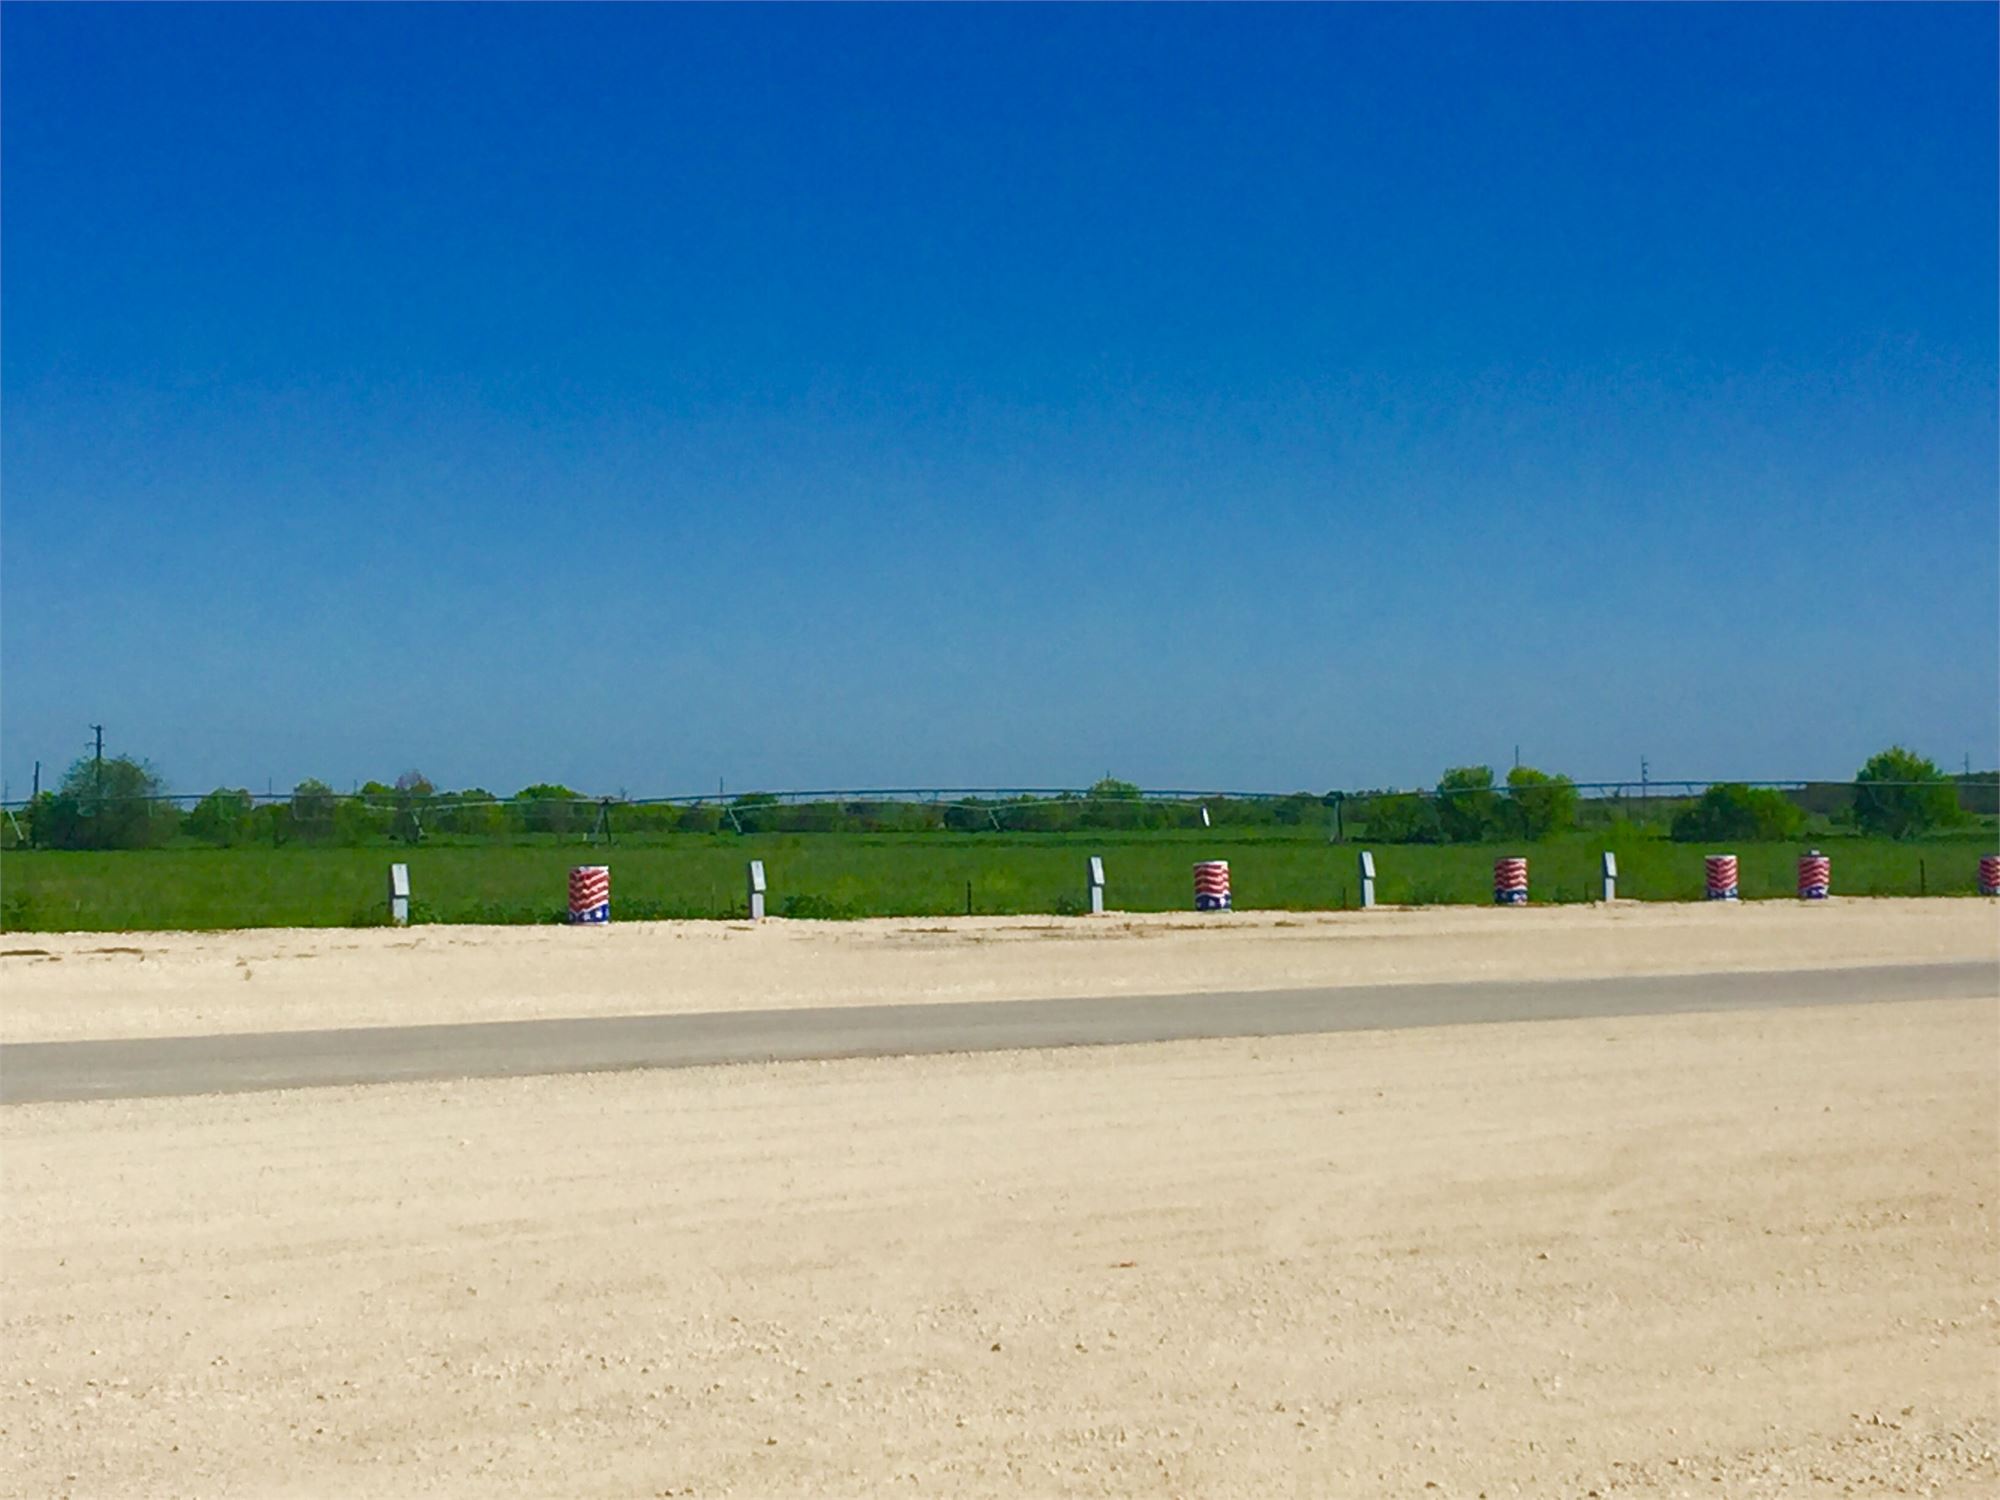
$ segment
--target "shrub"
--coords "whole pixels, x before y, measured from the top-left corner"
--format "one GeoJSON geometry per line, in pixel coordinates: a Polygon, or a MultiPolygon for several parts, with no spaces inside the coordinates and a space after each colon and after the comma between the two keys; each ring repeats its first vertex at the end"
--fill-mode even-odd
{"type": "Polygon", "coordinates": [[[209,843],[229,848],[252,838],[254,805],[252,796],[247,790],[218,788],[202,799],[186,816],[183,827],[188,834],[209,843]]]}
{"type": "Polygon", "coordinates": [[[322,781],[309,778],[296,785],[292,794],[290,806],[294,834],[302,839],[314,841],[329,839],[333,836],[336,801],[332,788],[322,781]]]}
{"type": "Polygon", "coordinates": [[[1857,775],[1854,815],[1857,826],[1868,833],[1901,838],[1952,825],[1961,819],[1957,787],[1934,763],[1898,745],[1872,756],[1857,775]]]}
{"type": "Polygon", "coordinates": [[[1386,843],[1437,843],[1443,838],[1436,806],[1432,800],[1416,793],[1400,793],[1377,796],[1367,802],[1363,821],[1368,839],[1386,843]]]}
{"type": "Polygon", "coordinates": [[[705,834],[712,834],[719,831],[722,821],[721,809],[712,804],[692,804],[681,810],[678,817],[678,828],[681,832],[705,834]]]}
{"type": "Polygon", "coordinates": [[[149,764],[125,755],[99,760],[85,755],[71,765],[52,799],[38,808],[34,826],[37,842],[48,847],[71,849],[145,848],[167,841],[179,827],[180,815],[172,805],[157,801],[164,789],[160,779],[149,764]]]}
{"type": "Polygon", "coordinates": [[[334,803],[331,824],[331,839],[344,846],[359,846],[390,834],[398,816],[394,809],[364,797],[337,798],[334,803]]]}
{"type": "Polygon", "coordinates": [[[1710,785],[1699,800],[1673,817],[1670,837],[1677,842],[1698,842],[1780,840],[1797,838],[1804,830],[1804,813],[1782,792],[1734,783],[1710,785]]]}
{"type": "Polygon", "coordinates": [[[562,834],[589,827],[594,819],[592,811],[584,804],[587,800],[571,789],[558,784],[535,784],[520,790],[514,800],[521,810],[523,825],[528,832],[562,834]]]}
{"type": "Polygon", "coordinates": [[[1449,769],[1439,783],[1437,818],[1443,837],[1452,842],[1482,842],[1503,832],[1504,822],[1491,768],[1482,765],[1449,769]]]}
{"type": "Polygon", "coordinates": [[[440,798],[435,808],[434,817],[440,831],[462,834],[492,837],[503,835],[507,829],[506,811],[491,793],[482,788],[474,787],[440,798]]]}
{"type": "Polygon", "coordinates": [[[1509,810],[1512,830],[1526,839],[1536,840],[1574,828],[1577,820],[1578,792],[1567,776],[1551,776],[1529,767],[1517,766],[1510,771],[1507,780],[1511,795],[1509,810]]]}

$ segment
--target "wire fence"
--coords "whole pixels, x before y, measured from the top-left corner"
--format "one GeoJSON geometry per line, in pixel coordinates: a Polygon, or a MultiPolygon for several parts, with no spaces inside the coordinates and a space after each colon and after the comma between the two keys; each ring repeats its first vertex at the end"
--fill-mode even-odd
{"type": "Polygon", "coordinates": [[[1195,788],[1149,789],[1114,782],[1087,787],[859,788],[640,797],[587,795],[552,786],[501,798],[481,791],[441,792],[423,785],[338,792],[313,783],[283,794],[224,789],[206,793],[51,794],[0,804],[0,849],[151,848],[194,845],[362,845],[382,843],[651,842],[714,834],[1058,834],[1088,831],[1154,833],[1232,830],[1245,835],[1386,843],[1476,843],[1618,827],[1688,838],[1912,833],[1990,829],[2000,817],[2000,774],[1983,773],[1922,781],[1725,780],[1703,779],[1581,782],[1542,777],[1527,782],[1291,793],[1195,788]]]}

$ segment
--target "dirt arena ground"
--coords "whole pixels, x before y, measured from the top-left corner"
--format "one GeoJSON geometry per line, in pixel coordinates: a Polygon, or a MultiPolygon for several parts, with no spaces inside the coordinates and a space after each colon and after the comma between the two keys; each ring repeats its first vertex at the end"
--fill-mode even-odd
{"type": "MultiPolygon", "coordinates": [[[[1315,1037],[0,1108],[0,1493],[27,1495],[1692,1495],[2000,1493],[2000,981],[1994,999],[1452,1028],[1315,1037]]],[[[818,961],[842,994],[935,999],[1102,963],[1135,994],[1188,988],[1268,942],[1270,984],[1439,977],[1531,974],[1539,919],[1545,972],[1639,972],[1995,956],[2000,934],[1990,907],[1940,901],[1820,911],[1666,909],[1656,929],[1565,912],[1424,914],[1425,923],[1240,923],[1218,958],[1201,930],[900,937],[897,929],[748,933],[801,988],[818,961]]],[[[391,1002],[398,1020],[482,1015],[473,981],[459,983],[424,935],[328,934],[136,939],[148,956],[82,954],[104,939],[34,939],[62,961],[7,960],[9,1035],[133,1034],[145,1017],[96,976],[78,986],[64,1031],[46,974],[172,973],[171,949],[195,972],[160,986],[175,1030],[192,1017],[272,1024],[226,975],[245,956],[315,951],[297,969],[324,974],[364,935],[356,979],[293,982],[286,1025],[342,1024],[391,1002]],[[400,954],[426,982],[394,984],[400,954]]],[[[516,975],[505,1015],[531,999],[532,945],[610,936],[632,964],[661,949],[613,934],[523,934],[524,948],[470,968],[516,975]]],[[[729,937],[708,937],[708,995],[771,1003],[757,986],[716,977],[729,937]]]]}
{"type": "Polygon", "coordinates": [[[1624,903],[1596,907],[1383,909],[1335,914],[1121,915],[1099,918],[880,919],[860,922],[632,923],[591,930],[542,927],[263,930],[199,934],[15,934],[0,938],[0,1042],[834,1005],[1255,990],[1325,985],[1813,968],[1837,965],[2000,958],[2000,916],[1989,901],[1936,899],[1688,904],[1624,903]]]}

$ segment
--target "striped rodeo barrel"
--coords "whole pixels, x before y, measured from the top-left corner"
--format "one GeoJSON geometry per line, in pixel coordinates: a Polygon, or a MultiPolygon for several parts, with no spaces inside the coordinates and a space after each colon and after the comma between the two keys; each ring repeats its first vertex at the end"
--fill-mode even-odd
{"type": "Polygon", "coordinates": [[[1493,882],[1495,903],[1505,905],[1526,905],[1528,900],[1528,860],[1524,857],[1502,857],[1495,860],[1493,882]]]}
{"type": "Polygon", "coordinates": [[[1230,911],[1231,907],[1229,867],[1227,861],[1200,861],[1193,864],[1194,904],[1197,911],[1230,911]]]}
{"type": "Polygon", "coordinates": [[[573,924],[607,924],[610,919],[610,876],[608,866],[576,866],[570,870],[568,887],[569,905],[568,921],[573,924]]]}
{"type": "Polygon", "coordinates": [[[1705,856],[1705,895],[1708,900],[1739,900],[1738,858],[1732,854],[1716,854],[1705,856]]]}
{"type": "Polygon", "coordinates": [[[1824,900],[1830,896],[1830,858],[1814,850],[1798,859],[1797,888],[1799,899],[1824,900]]]}
{"type": "Polygon", "coordinates": [[[1984,896],[2000,896],[2000,855],[1989,855],[1980,857],[1979,864],[1978,885],[1979,893],[1984,896]]]}

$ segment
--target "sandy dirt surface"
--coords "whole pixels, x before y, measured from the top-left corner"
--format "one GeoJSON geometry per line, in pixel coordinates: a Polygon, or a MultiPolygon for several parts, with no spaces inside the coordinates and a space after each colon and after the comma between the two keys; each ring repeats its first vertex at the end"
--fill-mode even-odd
{"type": "Polygon", "coordinates": [[[1132,1047],[0,1109],[6,1299],[0,1326],[0,1491],[24,1495],[1460,1495],[1994,1494],[2000,1490],[2000,1003],[1979,1000],[1132,1047]]]}
{"type": "Polygon", "coordinates": [[[1987,958],[2000,964],[2000,914],[1989,901],[1935,899],[1673,905],[1637,903],[1521,910],[1448,908],[1341,913],[877,920],[859,922],[629,923],[603,929],[438,927],[395,930],[264,930],[202,934],[13,934],[0,939],[0,1042],[900,1002],[1180,993],[1402,982],[1576,977],[1987,958]]]}

